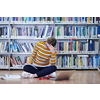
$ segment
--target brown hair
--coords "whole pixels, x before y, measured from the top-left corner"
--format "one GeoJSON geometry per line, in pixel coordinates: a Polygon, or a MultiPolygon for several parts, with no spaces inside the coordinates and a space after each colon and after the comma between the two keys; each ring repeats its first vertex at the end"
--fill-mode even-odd
{"type": "Polygon", "coordinates": [[[52,45],[54,47],[56,45],[57,41],[54,37],[51,37],[47,38],[47,43],[52,45]]]}

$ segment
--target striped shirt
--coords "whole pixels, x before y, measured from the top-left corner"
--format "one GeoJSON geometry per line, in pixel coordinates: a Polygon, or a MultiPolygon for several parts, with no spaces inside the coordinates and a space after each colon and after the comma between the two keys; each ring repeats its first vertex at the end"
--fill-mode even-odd
{"type": "Polygon", "coordinates": [[[33,64],[32,63],[35,65],[42,67],[44,67],[50,65],[55,65],[56,64],[56,49],[54,46],[55,52],[55,53],[52,53],[49,48],[46,48],[45,45],[45,41],[39,41],[41,42],[37,42],[34,46],[34,48],[32,52],[32,53],[29,58],[29,63],[33,64]]]}

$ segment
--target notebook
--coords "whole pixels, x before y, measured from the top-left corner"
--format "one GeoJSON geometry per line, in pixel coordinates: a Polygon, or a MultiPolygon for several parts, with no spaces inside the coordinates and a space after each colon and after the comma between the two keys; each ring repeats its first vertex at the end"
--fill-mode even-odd
{"type": "Polygon", "coordinates": [[[76,70],[71,70],[73,71],[63,71],[58,73],[56,77],[57,78],[50,78],[56,81],[61,80],[66,80],[70,79],[70,78],[73,74],[75,71],[76,70]]]}
{"type": "Polygon", "coordinates": [[[22,77],[19,75],[12,75],[6,74],[2,76],[0,76],[0,78],[5,80],[12,79],[20,79],[22,77]]]}

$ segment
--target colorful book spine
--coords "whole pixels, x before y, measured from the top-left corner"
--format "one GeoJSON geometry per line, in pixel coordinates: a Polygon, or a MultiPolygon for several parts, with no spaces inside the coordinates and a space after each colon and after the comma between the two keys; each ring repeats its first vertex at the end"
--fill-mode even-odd
{"type": "Polygon", "coordinates": [[[75,56],[74,55],[70,56],[59,56],[57,62],[58,67],[63,68],[74,68],[78,69],[76,68],[80,69],[84,69],[93,68],[97,68],[98,66],[98,55],[94,56],[83,55],[79,55],[75,56]]]}

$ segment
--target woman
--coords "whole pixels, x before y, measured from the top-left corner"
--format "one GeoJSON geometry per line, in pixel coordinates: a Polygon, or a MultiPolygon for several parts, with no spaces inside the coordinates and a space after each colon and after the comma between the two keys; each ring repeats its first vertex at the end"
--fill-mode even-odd
{"type": "Polygon", "coordinates": [[[55,63],[56,65],[56,52],[57,54],[55,46],[57,42],[57,40],[53,37],[49,37],[46,41],[42,41],[38,42],[34,45],[34,48],[32,54],[31,54],[27,63],[25,63],[24,70],[23,74],[22,72],[22,77],[26,78],[41,77],[48,75],[51,75],[51,77],[55,77],[55,73],[52,72],[55,72],[57,68],[56,69],[55,63]]]}

